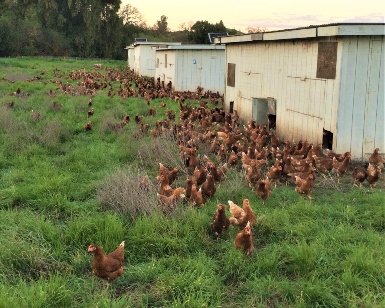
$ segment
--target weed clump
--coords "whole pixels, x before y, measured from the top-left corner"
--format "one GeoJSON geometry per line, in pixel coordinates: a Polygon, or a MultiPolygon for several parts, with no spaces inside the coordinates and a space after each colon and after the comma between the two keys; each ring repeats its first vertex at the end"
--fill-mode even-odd
{"type": "Polygon", "coordinates": [[[158,208],[156,195],[157,191],[156,185],[150,181],[148,176],[140,170],[125,169],[125,170],[118,169],[106,177],[97,192],[97,199],[101,204],[123,216],[128,215],[133,219],[143,214],[149,214],[158,208]]]}
{"type": "Polygon", "coordinates": [[[174,139],[170,136],[164,135],[165,136],[160,136],[154,139],[149,142],[143,142],[139,145],[138,150],[138,158],[144,166],[151,166],[157,170],[159,163],[161,163],[169,168],[179,167],[178,168],[180,172],[187,175],[187,170],[178,148],[175,143],[174,139]]]}

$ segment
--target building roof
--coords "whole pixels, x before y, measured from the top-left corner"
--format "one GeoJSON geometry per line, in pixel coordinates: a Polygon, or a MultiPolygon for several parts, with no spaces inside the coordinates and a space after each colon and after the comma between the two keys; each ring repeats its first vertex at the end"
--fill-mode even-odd
{"type": "Polygon", "coordinates": [[[177,42],[135,42],[131,45],[134,46],[142,45],[159,46],[167,46],[180,45],[183,43],[177,42]]]}
{"type": "Polygon", "coordinates": [[[335,24],[315,25],[311,25],[307,27],[296,28],[265,32],[231,36],[225,37],[219,37],[214,39],[215,44],[237,43],[255,41],[266,41],[277,40],[294,39],[309,38],[333,36],[348,36],[353,35],[357,36],[375,35],[385,36],[385,23],[333,23],[335,24]]]}
{"type": "Polygon", "coordinates": [[[158,49],[156,50],[224,50],[225,48],[226,47],[222,45],[202,44],[189,44],[191,45],[185,44],[187,45],[174,45],[161,48],[163,47],[161,47],[158,49]]]}

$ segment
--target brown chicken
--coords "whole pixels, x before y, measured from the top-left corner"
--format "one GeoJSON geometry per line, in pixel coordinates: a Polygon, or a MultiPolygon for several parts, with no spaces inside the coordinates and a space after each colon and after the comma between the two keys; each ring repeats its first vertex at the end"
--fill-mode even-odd
{"type": "Polygon", "coordinates": [[[342,162],[339,162],[336,157],[333,157],[333,167],[332,172],[335,172],[337,175],[338,179],[338,183],[340,183],[339,179],[340,179],[341,176],[346,173],[346,172],[349,168],[350,161],[351,155],[348,151],[345,157],[342,162]]]}
{"type": "Polygon", "coordinates": [[[274,183],[275,188],[278,186],[276,185],[280,183],[281,174],[282,170],[282,166],[280,165],[272,165],[269,170],[266,174],[266,175],[270,180],[271,178],[271,182],[274,183]]]}
{"type": "Polygon", "coordinates": [[[245,227],[242,231],[237,234],[234,240],[234,245],[236,249],[239,249],[243,251],[246,256],[248,256],[253,253],[254,249],[252,233],[250,223],[248,221],[245,227]]]}
{"type": "Polygon", "coordinates": [[[317,157],[322,157],[323,155],[322,148],[322,144],[317,144],[316,146],[312,145],[311,146],[308,152],[307,157],[309,159],[313,159],[314,154],[317,157]]]}
{"type": "Polygon", "coordinates": [[[242,209],[233,202],[229,200],[228,202],[230,206],[230,212],[232,216],[229,218],[231,225],[242,227],[243,229],[246,225],[248,221],[252,227],[256,222],[256,216],[251,207],[248,199],[244,199],[243,202],[243,209],[242,209]]]}
{"type": "Polygon", "coordinates": [[[196,184],[192,184],[191,193],[188,203],[190,206],[199,207],[203,206],[203,200],[202,191],[201,187],[198,191],[196,184]]]}
{"type": "Polygon", "coordinates": [[[212,174],[208,174],[206,180],[202,185],[201,187],[203,196],[206,199],[213,197],[216,192],[216,190],[214,178],[212,174]]]}
{"type": "Polygon", "coordinates": [[[197,167],[195,167],[193,174],[193,175],[192,181],[198,186],[202,185],[206,180],[207,174],[206,175],[207,169],[206,167],[201,167],[200,169],[197,167]]]}
{"type": "Polygon", "coordinates": [[[170,170],[161,163],[159,163],[159,169],[158,174],[161,175],[161,174],[168,175],[169,171],[170,170]]]}
{"type": "Polygon", "coordinates": [[[373,165],[374,167],[378,167],[379,169],[383,169],[384,167],[384,160],[379,154],[380,149],[378,148],[376,148],[370,156],[369,159],[369,163],[373,165]]]}
{"type": "Polygon", "coordinates": [[[84,125],[84,129],[85,131],[89,131],[92,130],[92,122],[89,122],[84,125]]]}
{"type": "Polygon", "coordinates": [[[92,265],[92,270],[95,275],[110,282],[114,281],[116,279],[123,274],[124,270],[123,268],[124,254],[124,240],[116,250],[107,255],[105,255],[101,247],[97,245],[93,244],[89,245],[88,252],[94,254],[92,265]]]}
{"type": "Polygon", "coordinates": [[[306,179],[302,179],[301,177],[296,175],[295,177],[296,183],[295,191],[296,191],[300,194],[306,194],[309,199],[313,199],[311,196],[312,191],[314,184],[314,176],[311,174],[310,173],[306,179]]]}
{"type": "Polygon", "coordinates": [[[222,233],[229,228],[230,223],[229,219],[226,215],[225,211],[226,209],[226,205],[222,204],[217,204],[217,209],[214,214],[213,220],[211,224],[211,226],[217,237],[221,236],[222,233]]]}
{"type": "Polygon", "coordinates": [[[286,186],[288,185],[290,178],[288,175],[288,174],[296,172],[296,170],[292,164],[291,160],[291,156],[287,156],[286,159],[282,172],[282,174],[285,180],[286,186]]]}
{"type": "Polygon", "coordinates": [[[198,155],[197,157],[195,153],[190,154],[192,155],[186,155],[185,160],[185,166],[189,168],[193,171],[196,167],[200,168],[201,163],[200,162],[200,158],[198,155]]]}
{"type": "Polygon", "coordinates": [[[210,174],[213,175],[214,180],[215,182],[219,182],[223,181],[226,177],[227,167],[227,163],[226,163],[220,168],[216,168],[218,167],[214,164],[212,164],[209,166],[210,174]]]}
{"type": "Polygon", "coordinates": [[[170,170],[161,163],[159,163],[159,169],[158,174],[160,175],[158,176],[163,175],[168,178],[169,184],[171,185],[175,180],[177,176],[179,170],[178,167],[174,167],[174,168],[170,170]]]}
{"type": "Polygon", "coordinates": [[[313,155],[313,160],[315,164],[316,168],[321,174],[324,178],[325,177],[325,173],[330,172],[333,168],[333,159],[328,157],[318,157],[315,155],[313,155]]]}
{"type": "Polygon", "coordinates": [[[176,179],[178,174],[179,169],[177,168],[179,167],[174,167],[174,168],[170,170],[168,176],[170,186],[176,179]]]}
{"type": "Polygon", "coordinates": [[[316,172],[315,174],[316,169],[311,162],[307,164],[303,166],[302,165],[301,171],[299,171],[287,174],[288,177],[294,179],[295,182],[295,176],[299,176],[302,179],[307,179],[310,173],[313,177],[313,182],[316,178],[316,172]]]}
{"type": "Polygon", "coordinates": [[[58,103],[55,101],[53,101],[52,104],[53,109],[56,111],[60,110],[63,106],[62,104],[58,103]]]}
{"type": "Polygon", "coordinates": [[[160,185],[159,193],[162,195],[169,196],[171,196],[174,190],[173,189],[169,184],[169,180],[168,177],[163,174],[162,174],[157,177],[157,180],[161,182],[160,185]]]}
{"type": "Polygon", "coordinates": [[[229,210],[231,215],[230,220],[233,219],[234,223],[236,220],[236,222],[242,218],[243,215],[244,217],[244,210],[232,201],[230,200],[228,200],[229,206],[229,210]]]}
{"type": "Polygon", "coordinates": [[[232,168],[235,168],[237,165],[238,161],[238,157],[236,153],[232,150],[227,161],[228,165],[232,168]]]}
{"type": "Polygon", "coordinates": [[[269,179],[268,177],[265,179],[261,179],[258,184],[256,191],[256,193],[258,196],[258,197],[262,199],[263,203],[265,203],[267,199],[271,196],[271,184],[269,179]]]}
{"type": "Polygon", "coordinates": [[[172,195],[168,196],[162,195],[158,193],[157,195],[159,203],[161,204],[162,208],[165,212],[167,212],[174,209],[182,202],[183,198],[185,198],[185,188],[179,187],[174,190],[172,195]]]}
{"type": "Polygon", "coordinates": [[[247,168],[245,172],[245,178],[248,184],[248,185],[251,189],[253,191],[258,182],[260,178],[260,169],[254,166],[251,166],[247,168]]]}
{"type": "Polygon", "coordinates": [[[186,180],[185,191],[185,195],[188,200],[191,196],[191,193],[193,181],[192,179],[188,177],[186,180]]]}
{"type": "Polygon", "coordinates": [[[349,152],[341,153],[343,154],[337,153],[336,153],[333,151],[329,149],[326,149],[326,154],[329,158],[333,158],[335,157],[337,161],[342,162],[346,156],[347,154],[348,156],[349,152]]]}
{"type": "Polygon", "coordinates": [[[367,169],[367,176],[366,180],[367,180],[369,184],[371,189],[376,186],[376,184],[379,179],[380,174],[381,172],[381,168],[377,167],[376,167],[370,163],[367,169]]]}
{"type": "Polygon", "coordinates": [[[270,131],[269,133],[270,139],[270,143],[271,147],[276,148],[280,146],[281,144],[281,140],[275,135],[273,131],[270,131]]]}
{"type": "Polygon", "coordinates": [[[218,151],[220,146],[220,143],[216,136],[211,142],[210,148],[209,151],[211,153],[215,153],[215,155],[218,151]]]}
{"type": "Polygon", "coordinates": [[[358,187],[356,183],[359,182],[359,186],[361,189],[362,185],[362,184],[367,177],[367,172],[363,166],[356,166],[352,174],[353,180],[353,188],[354,186],[358,187]]]}

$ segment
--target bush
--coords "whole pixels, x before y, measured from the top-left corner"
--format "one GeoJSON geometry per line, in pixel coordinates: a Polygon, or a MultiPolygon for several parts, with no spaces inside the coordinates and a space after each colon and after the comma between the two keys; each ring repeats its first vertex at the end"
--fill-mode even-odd
{"type": "Polygon", "coordinates": [[[118,169],[107,176],[97,191],[97,200],[103,205],[121,215],[127,215],[134,218],[142,214],[149,214],[158,208],[156,195],[157,191],[157,187],[152,183],[144,172],[138,169],[134,170],[130,168],[125,169],[118,169]]]}

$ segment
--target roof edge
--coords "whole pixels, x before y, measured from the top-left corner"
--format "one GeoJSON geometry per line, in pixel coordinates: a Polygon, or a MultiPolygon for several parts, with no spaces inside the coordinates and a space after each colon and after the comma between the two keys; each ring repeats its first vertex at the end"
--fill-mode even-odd
{"type": "Polygon", "coordinates": [[[243,42],[277,40],[294,39],[329,36],[364,35],[385,35],[385,23],[332,23],[334,24],[315,25],[311,25],[307,27],[302,27],[290,29],[285,29],[265,32],[224,37],[219,37],[214,39],[215,44],[238,43],[243,42]]]}

